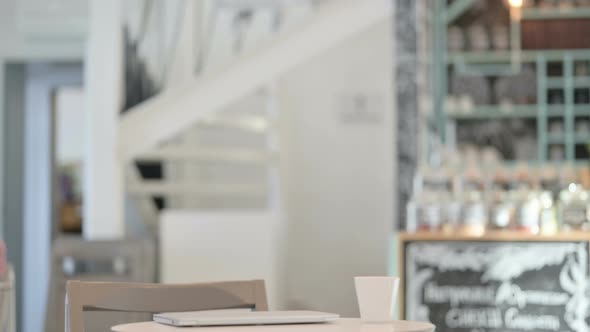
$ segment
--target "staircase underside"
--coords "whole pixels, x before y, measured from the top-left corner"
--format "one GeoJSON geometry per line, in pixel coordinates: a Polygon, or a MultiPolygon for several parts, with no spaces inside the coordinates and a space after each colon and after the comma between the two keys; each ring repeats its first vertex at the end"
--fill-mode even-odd
{"type": "Polygon", "coordinates": [[[308,24],[298,31],[278,36],[275,42],[264,48],[238,58],[234,63],[221,71],[205,74],[180,87],[168,90],[131,109],[122,116],[119,129],[120,147],[119,153],[122,161],[127,162],[157,146],[214,112],[227,106],[268,84],[290,70],[319,54],[333,47],[369,27],[390,17],[392,13],[391,0],[343,0],[321,7],[308,24]]]}

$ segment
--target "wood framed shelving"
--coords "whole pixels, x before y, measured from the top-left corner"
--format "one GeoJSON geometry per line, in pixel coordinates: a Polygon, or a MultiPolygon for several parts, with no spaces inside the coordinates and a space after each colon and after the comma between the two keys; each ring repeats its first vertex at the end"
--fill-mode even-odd
{"type": "MultiPolygon", "coordinates": [[[[535,124],[538,163],[549,163],[549,150],[551,145],[564,145],[565,162],[585,162],[587,158],[579,158],[576,152],[580,145],[590,143],[590,134],[580,134],[576,132],[577,123],[583,119],[590,120],[590,49],[559,49],[519,50],[517,67],[513,62],[516,56],[509,50],[448,51],[447,42],[447,32],[450,25],[473,5],[473,1],[463,0],[455,1],[448,5],[446,0],[437,0],[433,18],[433,60],[436,89],[440,89],[434,96],[434,118],[443,142],[453,145],[449,140],[457,137],[455,133],[448,134],[446,130],[456,130],[458,125],[468,125],[467,121],[503,120],[514,119],[531,119],[535,124]],[[523,64],[533,68],[535,76],[536,100],[531,104],[505,104],[475,105],[466,111],[459,109],[447,109],[446,100],[450,93],[450,75],[455,71],[477,68],[482,68],[482,77],[497,76],[508,76],[518,72],[523,64]],[[563,121],[563,133],[550,133],[549,123],[555,120],[563,121]],[[508,73],[488,74],[503,66],[508,73]],[[586,70],[578,71],[579,63],[585,63],[586,70]],[[551,93],[558,93],[559,98],[551,98],[551,93]],[[556,65],[558,69],[557,75],[553,70],[556,65]]],[[[533,20],[551,20],[590,19],[590,7],[572,7],[532,8],[522,8],[522,22],[533,20]]],[[[513,23],[511,37],[520,32],[520,23],[513,23]]]]}

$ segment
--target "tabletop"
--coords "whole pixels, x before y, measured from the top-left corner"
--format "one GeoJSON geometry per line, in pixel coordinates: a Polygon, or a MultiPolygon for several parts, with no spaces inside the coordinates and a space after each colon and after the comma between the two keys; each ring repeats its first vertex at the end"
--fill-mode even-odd
{"type": "Polygon", "coordinates": [[[265,325],[231,326],[199,327],[176,327],[157,323],[152,321],[119,325],[112,327],[112,332],[215,332],[315,332],[433,332],[435,326],[429,323],[422,322],[402,321],[393,321],[385,323],[363,323],[360,319],[350,318],[343,318],[331,323],[303,324],[279,325],[265,325]]]}

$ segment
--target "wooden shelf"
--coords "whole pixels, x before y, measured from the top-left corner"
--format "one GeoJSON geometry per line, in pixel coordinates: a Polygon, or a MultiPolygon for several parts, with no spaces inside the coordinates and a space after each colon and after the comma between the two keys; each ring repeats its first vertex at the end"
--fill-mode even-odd
{"type": "MultiPolygon", "coordinates": [[[[548,88],[557,89],[565,89],[565,81],[563,77],[549,77],[547,80],[547,86],[548,88]]],[[[573,77],[572,82],[573,80],[573,87],[576,88],[581,88],[590,87],[590,77],[583,76],[579,76],[577,77],[573,77]]]]}
{"type": "Polygon", "coordinates": [[[569,8],[522,8],[522,20],[535,20],[558,19],[569,19],[590,18],[590,7],[577,7],[573,6],[569,8]]]}
{"type": "Polygon", "coordinates": [[[574,87],[581,88],[586,87],[590,87],[590,77],[583,76],[576,76],[578,77],[574,77],[573,80],[574,87]]]}
{"type": "Polygon", "coordinates": [[[404,232],[400,232],[399,235],[400,242],[409,241],[545,241],[549,242],[556,241],[590,241],[590,232],[577,231],[565,232],[561,232],[551,235],[537,235],[514,231],[487,231],[482,235],[461,234],[460,232],[449,233],[437,232],[418,232],[412,233],[404,232]]]}
{"type": "MultiPolygon", "coordinates": [[[[512,105],[507,108],[497,105],[486,105],[476,106],[469,112],[452,111],[447,113],[447,116],[451,119],[459,120],[494,119],[519,118],[537,118],[539,106],[535,105],[512,105]]],[[[559,105],[547,105],[547,116],[552,117],[558,117],[565,116],[565,105],[559,105]]],[[[574,116],[590,116],[590,104],[576,104],[573,108],[573,112],[574,116]]]]}
{"type": "MultiPolygon", "coordinates": [[[[449,16],[443,15],[433,23],[433,35],[443,41],[434,46],[433,66],[442,78],[440,89],[446,93],[450,92],[449,71],[485,77],[493,77],[519,75],[520,68],[530,67],[535,71],[536,80],[530,84],[535,84],[537,100],[534,104],[492,105],[478,105],[466,112],[459,107],[449,108],[447,103],[438,103],[434,106],[438,129],[444,142],[448,138],[457,140],[456,136],[446,134],[446,130],[456,130],[458,126],[469,126],[471,121],[522,119],[536,124],[537,151],[539,165],[571,163],[577,165],[588,161],[576,159],[576,152],[580,145],[589,142],[590,135],[574,135],[578,118],[590,118],[590,104],[574,104],[578,101],[586,101],[588,97],[582,89],[590,89],[590,73],[580,71],[577,63],[590,61],[590,47],[581,50],[584,45],[561,43],[559,48],[551,49],[553,44],[530,45],[519,51],[518,58],[523,67],[515,63],[515,53],[510,50],[483,50],[449,51],[444,34],[448,34],[449,16]],[[549,144],[563,144],[565,154],[565,161],[549,161],[549,144]],[[565,134],[551,136],[547,130],[553,120],[562,120],[565,134]],[[553,104],[552,89],[562,90],[562,104],[553,104]],[[554,76],[553,63],[562,68],[559,76],[554,76]]],[[[548,26],[562,23],[568,26],[582,21],[584,27],[590,24],[590,6],[573,6],[569,8],[556,6],[549,8],[528,7],[522,9],[522,21],[518,32],[522,37],[528,29],[537,32],[536,25],[548,26]]],[[[452,13],[451,17],[456,18],[470,8],[473,2],[466,0],[451,3],[447,9],[452,13]]],[[[434,10],[441,9],[435,6],[434,10]]]]}
{"type": "MultiPolygon", "coordinates": [[[[469,63],[505,63],[510,62],[512,54],[508,51],[498,51],[492,50],[490,51],[475,51],[449,52],[446,60],[450,63],[459,62],[463,61],[469,63]]],[[[575,59],[588,59],[590,56],[590,49],[577,49],[573,50],[541,50],[521,51],[521,58],[523,62],[536,62],[537,56],[542,55],[546,61],[563,61],[565,55],[571,55],[575,59]]]]}
{"type": "Polygon", "coordinates": [[[537,104],[533,105],[512,105],[508,107],[503,107],[496,105],[475,106],[471,112],[462,112],[452,111],[447,113],[448,117],[456,120],[485,119],[494,119],[517,118],[535,118],[537,115],[537,104]]]}
{"type": "Polygon", "coordinates": [[[547,138],[547,143],[550,144],[564,144],[565,140],[565,136],[562,134],[558,134],[560,135],[548,135],[547,138]]]}
{"type": "Polygon", "coordinates": [[[573,106],[574,110],[574,116],[590,116],[590,104],[577,104],[573,106]]]}

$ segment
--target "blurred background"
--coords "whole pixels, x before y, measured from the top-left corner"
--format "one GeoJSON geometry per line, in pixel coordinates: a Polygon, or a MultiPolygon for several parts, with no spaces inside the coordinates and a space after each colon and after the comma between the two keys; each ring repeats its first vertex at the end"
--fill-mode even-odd
{"type": "Polygon", "coordinates": [[[2,288],[7,331],[63,331],[64,281],[71,279],[176,283],[261,278],[266,280],[271,309],[312,309],[358,317],[352,277],[360,275],[399,275],[418,284],[403,284],[399,317],[446,322],[438,331],[530,330],[583,331],[588,325],[585,306],[590,228],[590,0],[573,0],[0,0],[0,235],[6,244],[8,265],[2,288]],[[567,302],[538,302],[522,320],[509,320],[510,308],[497,309],[503,327],[474,319],[473,302],[466,301],[464,312],[453,311],[457,303],[446,305],[454,279],[475,287],[493,285],[494,299],[477,301],[476,310],[514,303],[498,299],[502,285],[513,283],[523,290],[567,294],[567,302]],[[452,267],[436,265],[438,254],[462,263],[464,251],[477,253],[475,261],[485,262],[482,268],[468,267],[475,275],[447,274],[452,267]],[[524,272],[494,277],[484,271],[521,265],[524,272]],[[532,326],[536,314],[555,311],[556,322],[532,326]],[[526,268],[522,266],[553,249],[564,254],[526,268]],[[517,253],[528,253],[499,267],[492,264],[517,253]],[[570,310],[582,316],[570,319],[570,310]]]}

